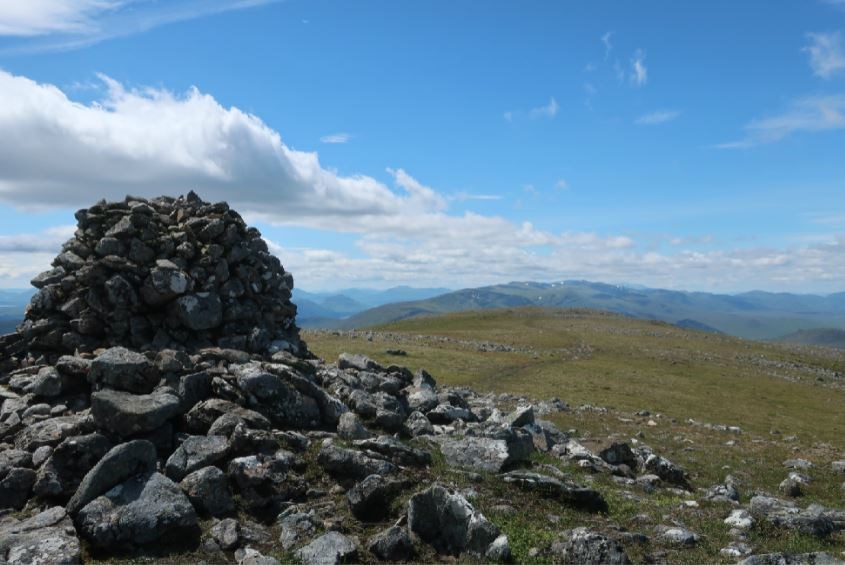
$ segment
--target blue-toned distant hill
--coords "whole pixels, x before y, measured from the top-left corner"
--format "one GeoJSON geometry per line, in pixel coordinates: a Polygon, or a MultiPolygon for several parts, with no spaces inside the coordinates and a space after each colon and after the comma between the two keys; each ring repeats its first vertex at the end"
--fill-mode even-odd
{"type": "Polygon", "coordinates": [[[372,326],[414,317],[461,311],[534,305],[553,307],[589,308],[614,312],[641,319],[655,319],[702,331],[719,332],[754,339],[773,339],[802,329],[825,328],[845,328],[845,292],[826,296],[763,292],[757,291],[734,295],[664,290],[579,281],[552,283],[516,282],[473,289],[465,289],[430,298],[382,305],[335,322],[323,320],[309,327],[356,328],[372,326]]]}
{"type": "Polygon", "coordinates": [[[20,323],[23,317],[25,309],[35,289],[0,289],[0,334],[10,333],[14,331],[16,326],[20,323]]]}
{"type": "Polygon", "coordinates": [[[295,289],[293,293],[293,300],[298,309],[297,316],[298,324],[303,327],[329,327],[338,321],[369,309],[391,303],[426,299],[450,292],[448,288],[414,288],[407,286],[397,286],[386,290],[366,289],[345,289],[333,292],[311,292],[295,289]]]}
{"type": "Polygon", "coordinates": [[[845,349],[845,330],[832,328],[818,328],[816,329],[802,330],[789,334],[777,339],[776,341],[795,344],[828,347],[840,349],[845,349]]]}

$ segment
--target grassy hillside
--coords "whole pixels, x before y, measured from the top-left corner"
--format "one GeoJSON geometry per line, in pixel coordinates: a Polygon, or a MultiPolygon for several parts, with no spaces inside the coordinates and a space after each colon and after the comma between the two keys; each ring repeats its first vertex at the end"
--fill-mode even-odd
{"type": "Polygon", "coordinates": [[[830,328],[818,328],[820,329],[802,330],[790,334],[776,340],[781,342],[815,346],[830,347],[840,349],[845,349],[845,330],[830,328]]]}
{"type": "MultiPolygon", "coordinates": [[[[788,473],[782,462],[797,457],[813,462],[812,481],[798,502],[802,507],[812,503],[842,508],[845,477],[831,470],[830,461],[845,458],[845,351],[755,342],[589,310],[568,310],[531,307],[451,314],[397,322],[368,331],[340,332],[304,332],[312,351],[329,360],[344,351],[365,353],[380,362],[426,368],[443,384],[472,386],[478,390],[529,396],[539,400],[557,396],[572,406],[572,410],[545,416],[594,451],[611,441],[643,442],[685,468],[695,488],[706,489],[732,475],[739,485],[742,507],[758,492],[778,494],[778,486],[788,473]],[[401,348],[405,356],[387,354],[401,348]],[[741,432],[726,429],[738,425],[741,432]]],[[[668,563],[735,563],[719,554],[732,540],[729,527],[722,522],[734,507],[725,503],[688,503],[704,491],[686,496],[659,492],[647,496],[621,486],[608,475],[594,475],[554,457],[538,454],[534,464],[555,466],[576,480],[599,489],[610,502],[608,515],[586,515],[553,503],[544,503],[501,488],[493,478],[469,485],[461,471],[442,466],[436,470],[437,479],[478,492],[475,504],[509,536],[517,562],[531,562],[531,548],[547,548],[564,529],[585,526],[604,531],[641,532],[651,536],[655,524],[679,524],[703,536],[695,548],[683,549],[657,541],[626,544],[626,550],[636,564],[657,553],[668,563]],[[502,504],[518,506],[516,512],[501,512],[502,504]]],[[[748,539],[755,553],[824,551],[845,558],[845,535],[838,534],[824,540],[763,524],[751,530],[748,539]]]]}
{"type": "Polygon", "coordinates": [[[373,326],[416,317],[471,310],[516,307],[529,305],[570,308],[574,307],[604,310],[642,319],[655,319],[690,327],[709,328],[733,335],[754,339],[768,339],[778,337],[802,328],[835,327],[845,328],[845,299],[842,295],[818,296],[753,292],[735,296],[696,292],[684,292],[655,289],[640,289],[583,281],[567,281],[559,283],[518,282],[453,292],[424,300],[390,304],[364,311],[329,326],[348,329],[373,326]]]}
{"type": "Polygon", "coordinates": [[[407,320],[375,328],[371,339],[330,332],[305,334],[310,347],[319,355],[332,360],[342,351],[361,351],[385,363],[399,363],[428,369],[446,384],[471,386],[480,390],[526,394],[541,398],[557,396],[574,405],[588,403],[629,411],[650,410],[678,419],[693,419],[742,427],[763,435],[776,428],[786,434],[805,434],[821,440],[841,442],[845,429],[840,407],[845,406],[845,354],[748,341],[727,336],[683,329],[662,322],[638,320],[595,311],[528,308],[461,313],[407,320]],[[510,351],[481,351],[480,341],[506,346],[510,351]],[[398,358],[387,355],[385,350],[397,348],[407,351],[407,357],[398,358]]]}

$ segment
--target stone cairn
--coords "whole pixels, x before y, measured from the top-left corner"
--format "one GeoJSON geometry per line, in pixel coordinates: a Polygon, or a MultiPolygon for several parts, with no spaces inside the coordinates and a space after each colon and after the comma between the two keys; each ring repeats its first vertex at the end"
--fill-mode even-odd
{"type": "Polygon", "coordinates": [[[16,350],[51,355],[88,351],[120,344],[144,351],[178,348],[192,351],[210,346],[258,352],[287,350],[297,354],[305,352],[295,324],[296,307],[290,302],[294,279],[268,250],[257,229],[247,227],[241,216],[225,203],[209,204],[192,192],[185,198],[158,198],[151,200],[128,197],[124,202],[110,203],[102,202],[76,213],[78,228],[74,237],[64,244],[52,267],[31,281],[37,289],[17,334],[16,350]]]}
{"type": "MultiPolygon", "coordinates": [[[[38,290],[17,333],[0,337],[0,563],[72,563],[104,557],[267,564],[278,562],[270,554],[301,562],[437,560],[447,556],[497,561],[510,560],[508,538],[433,467],[433,453],[471,480],[489,479],[587,513],[608,510],[602,494],[542,465],[531,471],[530,455],[537,451],[650,488],[691,489],[685,471],[641,445],[615,444],[595,454],[537,415],[569,409],[560,400],[530,404],[527,398],[476,394],[470,390],[439,387],[428,373],[379,364],[364,356],[344,354],[333,364],[312,357],[299,337],[291,297],[292,279],[259,236],[227,204],[207,204],[191,193],[185,198],[127,199],[120,203],[100,203],[76,214],[80,227],[48,271],[33,280],[38,290]]],[[[552,558],[572,562],[628,563],[623,546],[600,533],[579,528],[552,558]]]]}

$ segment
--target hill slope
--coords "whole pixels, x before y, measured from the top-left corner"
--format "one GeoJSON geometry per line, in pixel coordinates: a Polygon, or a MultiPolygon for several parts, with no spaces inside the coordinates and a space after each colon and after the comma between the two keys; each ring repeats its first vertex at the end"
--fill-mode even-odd
{"type": "Polygon", "coordinates": [[[343,329],[366,327],[415,317],[470,310],[534,305],[548,307],[589,308],[613,312],[636,318],[655,319],[710,331],[714,330],[750,339],[771,339],[803,328],[838,327],[845,329],[845,294],[826,296],[779,294],[760,292],[732,295],[635,288],[581,281],[568,281],[559,283],[518,282],[453,292],[429,299],[390,304],[361,312],[332,326],[343,329]]]}
{"type": "Polygon", "coordinates": [[[692,418],[741,425],[766,434],[773,427],[793,433],[811,432],[830,439],[845,432],[845,425],[836,406],[845,405],[845,352],[793,349],[785,345],[748,341],[718,334],[686,330],[660,321],[647,321],[583,309],[550,309],[530,307],[458,313],[399,321],[357,334],[309,332],[306,339],[313,352],[330,359],[345,350],[361,351],[387,364],[397,361],[384,351],[399,348],[408,352],[400,363],[429,369],[446,383],[496,392],[516,392],[543,398],[557,395],[572,403],[595,403],[635,411],[645,409],[666,413],[680,419],[692,418]],[[350,336],[363,336],[350,343],[350,336]]]}
{"type": "Polygon", "coordinates": [[[804,345],[820,346],[841,349],[845,349],[845,330],[829,328],[818,328],[820,329],[803,330],[797,331],[777,339],[776,341],[787,343],[792,343],[804,345]]]}
{"type": "MultiPolygon", "coordinates": [[[[535,458],[539,468],[586,481],[606,492],[610,507],[607,515],[589,517],[562,508],[559,502],[543,507],[530,498],[494,487],[487,491],[487,479],[471,484],[477,503],[509,535],[517,562],[530,561],[530,555],[547,555],[562,530],[584,526],[609,531],[622,531],[649,541],[625,545],[633,563],[651,563],[655,551],[663,562],[695,564],[735,561],[719,553],[736,539],[724,518],[760,493],[776,494],[789,471],[786,460],[803,459],[812,462],[812,481],[795,502],[801,509],[811,504],[842,508],[843,475],[833,471],[831,461],[843,458],[845,428],[840,409],[845,401],[845,352],[755,342],[597,311],[532,307],[456,313],[405,320],[365,331],[304,332],[311,350],[331,360],[343,351],[364,352],[385,366],[394,363],[427,369],[443,384],[472,387],[506,402],[524,402],[523,395],[536,399],[561,398],[571,408],[542,415],[594,453],[613,442],[649,446],[687,470],[696,492],[676,496],[643,488],[634,481],[588,470],[545,454],[535,458]],[[662,542],[654,533],[666,522],[702,535],[696,544],[684,548],[662,542]],[[727,474],[738,486],[739,504],[701,500],[708,487],[726,482],[727,474]],[[402,358],[386,353],[397,348],[406,351],[402,358]]],[[[754,554],[783,552],[791,555],[824,550],[835,556],[845,556],[845,536],[839,534],[823,540],[758,521],[744,537],[754,554]]],[[[458,485],[466,484],[466,476],[444,464],[437,474],[458,485]]]]}

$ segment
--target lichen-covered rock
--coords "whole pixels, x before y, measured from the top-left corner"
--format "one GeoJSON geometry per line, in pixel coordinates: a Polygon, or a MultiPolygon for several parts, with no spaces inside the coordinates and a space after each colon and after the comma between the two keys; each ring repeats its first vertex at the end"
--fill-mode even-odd
{"type": "Polygon", "coordinates": [[[191,503],[178,486],[161,474],[154,473],[131,478],[91,501],[82,508],[76,518],[76,523],[80,533],[97,548],[116,548],[128,545],[147,545],[165,537],[176,539],[179,535],[196,535],[197,516],[191,503]]]}
{"type": "Polygon", "coordinates": [[[15,447],[22,450],[31,452],[42,446],[56,446],[68,437],[81,435],[93,431],[94,427],[92,419],[85,415],[71,415],[46,419],[28,426],[19,432],[15,438],[15,447]]]}
{"type": "Polygon", "coordinates": [[[114,486],[134,476],[152,473],[156,469],[157,461],[156,447],[151,442],[144,440],[134,440],[119,445],[109,450],[85,476],[74,494],[66,506],[68,513],[74,515],[84,506],[97,497],[108,491],[114,486]]]}
{"type": "Polygon", "coordinates": [[[373,457],[356,450],[339,447],[329,441],[323,444],[318,454],[317,463],[328,473],[337,479],[349,481],[361,480],[370,475],[389,475],[397,472],[398,468],[389,461],[373,457]]]}
{"type": "Polygon", "coordinates": [[[74,565],[82,562],[80,545],[73,524],[62,507],[51,507],[34,516],[21,521],[11,518],[0,519],[0,559],[3,563],[74,565]]]}
{"type": "Polygon", "coordinates": [[[159,381],[159,373],[154,364],[142,354],[127,349],[123,347],[114,347],[107,350],[92,361],[88,377],[90,382],[98,384],[119,390],[139,394],[149,393],[155,388],[159,381]]]}
{"type": "Polygon", "coordinates": [[[100,433],[93,433],[82,436],[71,437],[66,439],[56,447],[38,471],[36,481],[33,487],[33,492],[40,497],[46,497],[71,496],[76,490],[86,474],[109,450],[112,446],[110,441],[100,433]]]}
{"type": "Polygon", "coordinates": [[[165,468],[167,476],[175,481],[181,481],[185,476],[194,471],[214,464],[223,459],[228,455],[230,448],[229,440],[223,436],[188,436],[167,460],[165,468]]]}
{"type": "Polygon", "coordinates": [[[235,504],[224,472],[217,467],[208,466],[192,472],[182,479],[180,486],[194,506],[201,513],[217,517],[226,516],[235,511],[235,504]]]}
{"type": "Polygon", "coordinates": [[[435,485],[412,496],[408,504],[408,528],[425,542],[431,544],[438,553],[457,556],[465,552],[484,557],[490,545],[501,535],[499,529],[491,523],[462,496],[451,492],[439,485],[435,485]]]}
{"type": "Polygon", "coordinates": [[[238,545],[240,538],[240,526],[236,519],[230,518],[226,518],[215,523],[210,530],[210,535],[217,543],[222,550],[232,550],[238,545]]]}
{"type": "Polygon", "coordinates": [[[170,388],[161,388],[150,394],[134,394],[122,391],[106,389],[91,394],[91,413],[100,428],[123,437],[127,437],[153,431],[160,427],[169,420],[182,412],[182,404],[180,398],[170,388]]]}
{"type": "Polygon", "coordinates": [[[454,439],[450,438],[438,439],[441,451],[449,465],[470,469],[476,471],[497,473],[501,472],[509,466],[526,458],[528,454],[506,440],[487,437],[479,437],[467,436],[463,438],[454,439]]]}
{"type": "Polygon", "coordinates": [[[751,499],[749,507],[751,513],[758,516],[776,526],[798,531],[800,533],[817,537],[823,538],[838,530],[845,528],[845,518],[840,522],[835,521],[838,514],[818,505],[812,505],[804,509],[799,508],[795,503],[763,495],[757,495],[751,499]]]}
{"type": "Polygon", "coordinates": [[[628,565],[630,561],[621,544],[598,532],[593,531],[587,528],[581,527],[571,531],[565,543],[553,546],[562,562],[572,564],[595,565],[628,565]]]}
{"type": "Polygon", "coordinates": [[[295,556],[305,565],[332,565],[356,561],[359,543],[357,538],[349,537],[337,532],[332,531],[322,535],[296,552],[295,556]]]}
{"type": "Polygon", "coordinates": [[[750,556],[738,562],[738,565],[841,565],[842,561],[829,553],[825,552],[813,552],[800,554],[775,553],[755,555],[750,556]]]}

